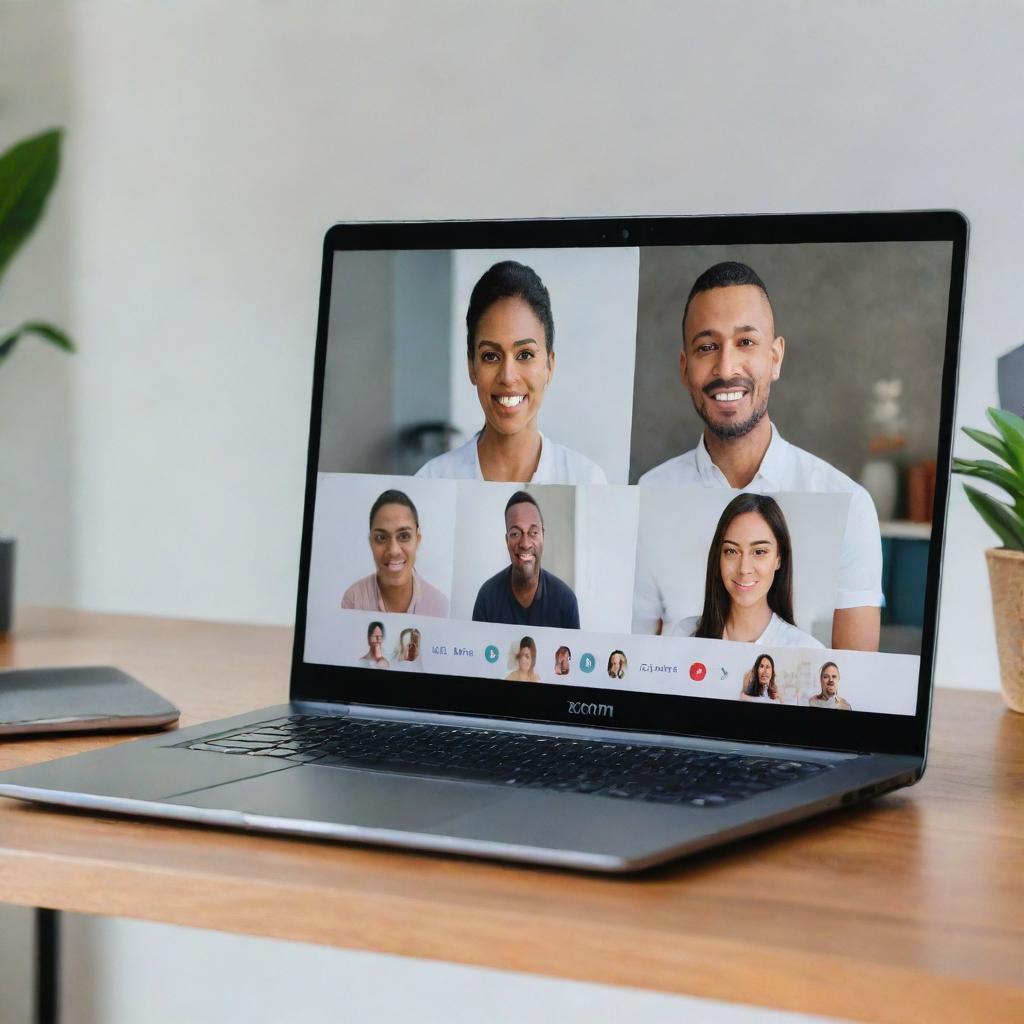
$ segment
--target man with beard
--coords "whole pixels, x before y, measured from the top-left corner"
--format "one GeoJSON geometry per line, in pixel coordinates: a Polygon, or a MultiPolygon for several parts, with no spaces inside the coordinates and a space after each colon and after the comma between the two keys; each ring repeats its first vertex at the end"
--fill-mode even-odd
{"type": "MultiPolygon", "coordinates": [[[[690,291],[682,317],[683,342],[679,362],[681,379],[706,427],[697,447],[650,470],[639,479],[639,486],[724,487],[758,493],[818,491],[850,493],[850,503],[842,548],[831,641],[832,648],[879,650],[882,559],[877,511],[864,488],[823,460],[785,441],[769,420],[768,407],[771,385],[780,379],[786,340],[776,333],[773,310],[764,283],[751,267],[734,261],[715,264],[699,276],[690,291]]],[[[656,623],[658,633],[667,613],[655,580],[638,580],[633,620],[656,623]]]]}
{"type": "Polygon", "coordinates": [[[823,709],[852,710],[851,704],[838,694],[839,676],[838,666],[833,662],[829,661],[822,666],[820,672],[820,693],[809,697],[808,706],[823,709]]]}
{"type": "Polygon", "coordinates": [[[516,491],[509,500],[505,509],[505,538],[511,565],[484,582],[479,589],[473,612],[473,621],[579,629],[579,614],[576,596],[567,584],[541,567],[544,542],[544,527],[541,512],[534,498],[524,491],[516,491]]]}

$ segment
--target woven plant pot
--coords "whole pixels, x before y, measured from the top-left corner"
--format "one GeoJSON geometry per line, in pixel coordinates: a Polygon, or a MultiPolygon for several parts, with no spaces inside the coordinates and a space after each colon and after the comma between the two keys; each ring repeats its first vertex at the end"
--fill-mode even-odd
{"type": "Polygon", "coordinates": [[[986,549],[995,624],[1003,696],[1010,709],[1024,714],[1024,553],[1003,548],[986,549]]]}

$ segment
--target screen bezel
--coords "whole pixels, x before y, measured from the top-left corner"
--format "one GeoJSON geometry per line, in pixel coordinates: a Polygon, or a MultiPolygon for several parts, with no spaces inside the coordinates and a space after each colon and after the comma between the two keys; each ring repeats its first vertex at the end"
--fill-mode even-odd
{"type": "Polygon", "coordinates": [[[948,494],[969,223],[957,210],[909,212],[622,218],[336,224],[324,238],[290,695],[292,700],[368,705],[538,722],[853,751],[925,755],[938,622],[938,602],[948,494]],[[929,554],[916,714],[912,716],[859,712],[848,715],[808,715],[805,708],[783,706],[770,708],[736,701],[549,684],[541,685],[441,675],[416,676],[364,668],[304,663],[305,628],[334,254],[343,251],[621,247],[688,245],[832,243],[943,240],[953,245],[936,457],[937,471],[929,554]],[[614,706],[614,717],[595,719],[568,712],[569,703],[578,701],[614,706]]]}

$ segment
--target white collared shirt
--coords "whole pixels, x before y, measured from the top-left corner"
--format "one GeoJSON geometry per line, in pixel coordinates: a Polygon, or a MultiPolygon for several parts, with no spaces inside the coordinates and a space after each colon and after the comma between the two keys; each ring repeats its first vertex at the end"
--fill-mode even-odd
{"type": "MultiPolygon", "coordinates": [[[[868,493],[862,486],[822,459],[785,441],[773,425],[771,440],[756,474],[743,491],[762,494],[782,492],[837,492],[851,494],[840,559],[836,601],[836,608],[880,606],[884,603],[881,587],[882,567],[881,537],[876,509],[868,493]]],[[[723,472],[713,463],[702,435],[696,448],[661,464],[639,477],[638,486],[731,487],[723,472]]],[[[665,617],[665,609],[643,581],[638,580],[634,619],[652,620],[665,617]]]]}
{"type": "MultiPolygon", "coordinates": [[[[522,482],[561,484],[607,484],[607,478],[602,468],[583,455],[546,438],[540,432],[541,450],[537,468],[531,480],[522,482]]],[[[484,479],[479,460],[477,445],[479,438],[479,432],[458,448],[435,457],[422,466],[416,473],[416,477],[448,479],[484,479]]]]}

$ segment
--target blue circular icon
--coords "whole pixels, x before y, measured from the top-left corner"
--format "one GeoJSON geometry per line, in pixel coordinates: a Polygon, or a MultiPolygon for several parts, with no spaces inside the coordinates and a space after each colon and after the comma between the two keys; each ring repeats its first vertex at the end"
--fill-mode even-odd
{"type": "Polygon", "coordinates": [[[485,649],[485,659],[491,664],[496,663],[499,657],[499,651],[498,647],[492,644],[487,646],[485,649]]]}
{"type": "Polygon", "coordinates": [[[596,660],[592,653],[587,652],[582,654],[579,662],[580,670],[585,673],[592,673],[596,664],[596,660]]]}

